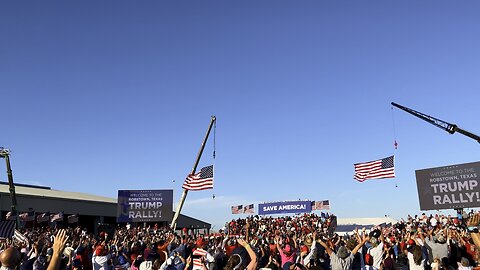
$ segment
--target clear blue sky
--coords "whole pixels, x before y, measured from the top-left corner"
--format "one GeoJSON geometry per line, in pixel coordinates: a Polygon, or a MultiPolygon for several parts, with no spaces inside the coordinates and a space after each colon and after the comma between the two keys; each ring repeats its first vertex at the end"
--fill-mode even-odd
{"type": "MultiPolygon", "coordinates": [[[[451,164],[478,161],[479,144],[459,134],[451,135],[399,110],[391,110],[391,100],[455,124],[480,135],[480,15],[480,1],[123,1],[110,1],[1,1],[0,6],[0,86],[2,114],[0,144],[11,149],[15,182],[46,185],[56,189],[89,193],[116,198],[118,189],[174,189],[175,204],[181,193],[181,183],[192,166],[212,114],[217,116],[215,187],[213,191],[190,192],[183,212],[219,226],[232,217],[229,206],[266,201],[306,199],[331,201],[332,211],[341,217],[377,217],[387,214],[397,218],[420,212],[414,170],[451,164]],[[399,147],[395,152],[397,179],[359,182],[352,179],[354,163],[381,158],[393,154],[394,126],[399,147]]],[[[199,166],[211,165],[213,144],[211,139],[199,166]]]]}

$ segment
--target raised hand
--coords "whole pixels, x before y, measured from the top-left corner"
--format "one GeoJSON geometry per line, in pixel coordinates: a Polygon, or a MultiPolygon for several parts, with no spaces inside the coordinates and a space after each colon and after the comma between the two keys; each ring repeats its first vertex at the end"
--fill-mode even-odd
{"type": "Polygon", "coordinates": [[[250,245],[244,240],[240,238],[238,238],[237,241],[241,246],[246,247],[250,245]]]}
{"type": "Polygon", "coordinates": [[[66,231],[67,230],[61,229],[60,229],[54,238],[53,245],[53,253],[52,258],[48,266],[47,270],[59,270],[60,266],[61,258],[62,254],[67,242],[68,238],[66,231]]]}
{"type": "Polygon", "coordinates": [[[469,227],[475,227],[479,225],[480,223],[480,213],[476,213],[468,220],[467,225],[469,227]]]}
{"type": "Polygon", "coordinates": [[[66,235],[66,230],[62,229],[58,231],[56,236],[54,237],[53,250],[53,254],[62,254],[67,242],[68,238],[67,233],[66,235]]]}

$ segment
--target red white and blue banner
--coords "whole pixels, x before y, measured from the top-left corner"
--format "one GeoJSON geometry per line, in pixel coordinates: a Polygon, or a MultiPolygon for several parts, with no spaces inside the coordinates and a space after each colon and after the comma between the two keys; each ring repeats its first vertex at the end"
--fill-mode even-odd
{"type": "Polygon", "coordinates": [[[167,221],[171,221],[173,217],[173,190],[119,190],[118,193],[117,222],[146,222],[167,221]]]}
{"type": "Polygon", "coordinates": [[[276,202],[259,204],[258,210],[258,214],[261,215],[282,214],[287,213],[304,213],[311,212],[312,208],[311,201],[289,201],[285,202],[276,202]]]}

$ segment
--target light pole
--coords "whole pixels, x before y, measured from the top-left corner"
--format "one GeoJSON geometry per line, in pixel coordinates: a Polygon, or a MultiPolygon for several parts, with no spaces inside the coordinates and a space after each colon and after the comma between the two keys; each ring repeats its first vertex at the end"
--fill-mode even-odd
{"type": "Polygon", "coordinates": [[[11,199],[11,214],[16,217],[17,228],[19,225],[19,218],[17,214],[17,209],[16,211],[17,204],[15,191],[15,187],[13,181],[13,177],[10,162],[9,156],[10,154],[10,150],[0,147],[0,157],[5,159],[6,163],[7,170],[7,174],[9,186],[9,190],[11,199]]]}

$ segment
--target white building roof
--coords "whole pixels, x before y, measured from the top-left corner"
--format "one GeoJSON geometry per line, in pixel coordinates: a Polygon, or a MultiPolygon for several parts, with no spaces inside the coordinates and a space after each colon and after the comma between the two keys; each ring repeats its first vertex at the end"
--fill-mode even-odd
{"type": "Polygon", "coordinates": [[[389,217],[381,217],[379,218],[337,218],[337,222],[336,233],[342,236],[348,233],[353,233],[356,227],[359,231],[362,227],[366,228],[366,231],[369,232],[371,228],[377,225],[382,224],[387,224],[389,223],[394,224],[398,221],[389,217]]]}
{"type": "MultiPolygon", "coordinates": [[[[117,203],[117,198],[112,198],[95,195],[77,192],[71,192],[42,188],[28,187],[15,185],[15,193],[18,195],[37,196],[41,197],[58,198],[77,200],[93,201],[102,202],[113,203],[117,203]]],[[[5,193],[9,194],[9,186],[4,184],[0,184],[0,193],[5,193]]]]}
{"type": "Polygon", "coordinates": [[[390,217],[382,217],[378,218],[337,218],[337,225],[378,225],[384,223],[390,223],[394,224],[398,222],[398,221],[390,217]]]}

